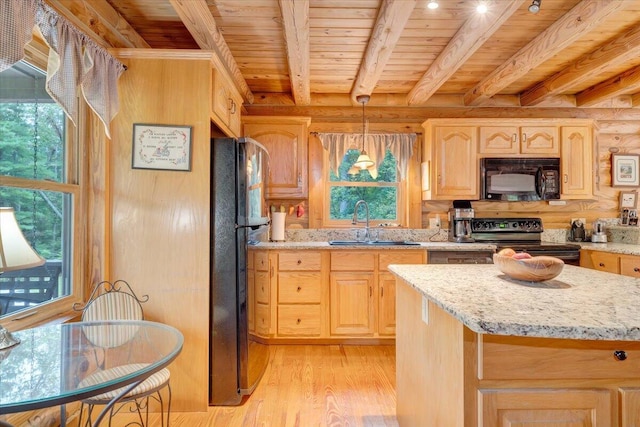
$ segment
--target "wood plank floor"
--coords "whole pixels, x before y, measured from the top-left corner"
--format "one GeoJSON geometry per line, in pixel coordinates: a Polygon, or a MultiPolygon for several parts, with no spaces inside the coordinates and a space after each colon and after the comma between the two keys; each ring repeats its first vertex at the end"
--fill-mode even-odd
{"type": "MultiPolygon", "coordinates": [[[[284,427],[289,426],[299,427],[318,426],[353,427],[360,426],[373,427],[398,425],[395,415],[396,396],[395,391],[395,346],[319,345],[275,345],[270,347],[270,361],[263,377],[253,394],[239,407],[210,407],[208,413],[171,413],[171,427],[240,426],[284,427]]],[[[130,421],[126,415],[118,415],[114,420],[114,426],[123,425],[130,421]]],[[[160,425],[157,414],[152,414],[151,426],[160,425]]]]}

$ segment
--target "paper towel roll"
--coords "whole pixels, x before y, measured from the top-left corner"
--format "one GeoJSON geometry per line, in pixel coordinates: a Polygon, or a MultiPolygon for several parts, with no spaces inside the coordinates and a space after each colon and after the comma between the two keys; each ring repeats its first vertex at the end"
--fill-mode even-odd
{"type": "Polygon", "coordinates": [[[272,212],[271,237],[271,241],[285,241],[285,223],[286,213],[282,212],[272,212]]]}

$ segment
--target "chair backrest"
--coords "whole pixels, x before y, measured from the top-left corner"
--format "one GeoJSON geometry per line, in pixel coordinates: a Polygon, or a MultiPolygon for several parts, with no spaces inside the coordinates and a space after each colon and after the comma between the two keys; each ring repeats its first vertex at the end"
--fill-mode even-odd
{"type": "Polygon", "coordinates": [[[143,313],[141,304],[133,295],[119,291],[112,291],[97,296],[84,307],[82,314],[82,321],[113,320],[143,320],[143,313]]]}
{"type": "MultiPolygon", "coordinates": [[[[107,281],[99,283],[93,290],[88,302],[83,306],[79,304],[74,304],[74,310],[82,310],[82,321],[125,320],[143,320],[142,303],[148,301],[147,294],[141,299],[137,297],[127,282],[119,280],[112,283],[107,281]]],[[[92,343],[101,347],[114,347],[124,344],[136,334],[138,328],[134,326],[115,334],[108,328],[98,325],[85,326],[85,335],[92,343]]]]}

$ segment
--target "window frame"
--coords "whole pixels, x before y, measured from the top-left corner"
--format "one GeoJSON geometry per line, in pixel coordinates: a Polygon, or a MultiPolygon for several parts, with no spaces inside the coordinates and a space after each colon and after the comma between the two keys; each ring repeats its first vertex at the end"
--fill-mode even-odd
{"type": "MultiPolygon", "coordinates": [[[[84,203],[82,179],[83,175],[83,166],[79,160],[86,157],[85,148],[79,144],[81,131],[85,131],[88,124],[87,119],[87,108],[84,102],[80,102],[81,113],[76,126],[66,115],[65,150],[65,182],[56,182],[0,175],[0,186],[31,190],[40,190],[64,193],[70,195],[71,205],[69,232],[70,249],[69,272],[69,295],[6,315],[0,319],[3,326],[12,331],[28,328],[59,318],[69,318],[74,303],[81,302],[84,293],[83,282],[84,272],[81,255],[87,251],[83,240],[85,225],[82,221],[82,215],[84,203]]],[[[48,46],[35,38],[25,46],[25,55],[23,61],[45,73],[47,68],[48,46]]]]}
{"type": "MultiPolygon", "coordinates": [[[[351,220],[345,219],[340,220],[332,219],[330,214],[331,196],[331,188],[335,186],[351,186],[374,187],[397,187],[397,218],[395,221],[374,219],[370,220],[369,227],[375,227],[381,224],[391,222],[405,228],[409,226],[408,210],[409,179],[400,180],[394,183],[360,182],[330,181],[330,166],[329,151],[322,149],[323,154],[322,159],[322,176],[323,188],[322,219],[321,224],[322,228],[354,228],[362,226],[352,224],[351,220]]],[[[399,172],[397,177],[400,178],[399,172]]]]}

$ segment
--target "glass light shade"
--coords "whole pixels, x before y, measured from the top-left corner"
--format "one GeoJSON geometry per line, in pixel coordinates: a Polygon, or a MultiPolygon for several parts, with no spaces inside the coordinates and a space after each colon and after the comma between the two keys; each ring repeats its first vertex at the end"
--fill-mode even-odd
{"type": "Polygon", "coordinates": [[[374,165],[374,163],[364,150],[363,150],[357,160],[354,164],[353,166],[362,169],[366,169],[374,165]]]}
{"type": "Polygon", "coordinates": [[[45,259],[35,252],[25,238],[16,220],[13,208],[2,207],[0,210],[0,272],[17,270],[39,266],[45,264],[45,259]]]}

